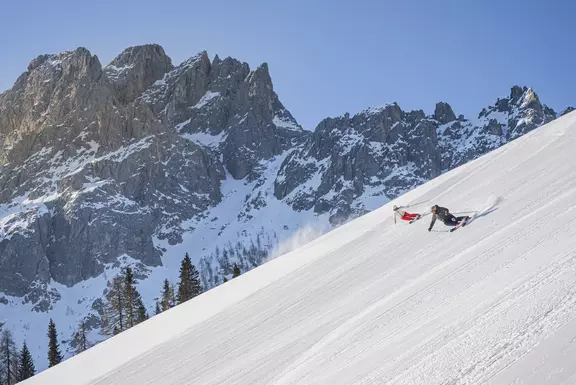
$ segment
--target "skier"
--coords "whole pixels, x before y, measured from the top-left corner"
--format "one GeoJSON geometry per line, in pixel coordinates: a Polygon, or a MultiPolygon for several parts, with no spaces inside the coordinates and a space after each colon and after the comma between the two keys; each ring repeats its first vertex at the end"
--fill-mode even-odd
{"type": "Polygon", "coordinates": [[[431,208],[432,218],[428,231],[431,231],[434,225],[437,218],[441,221],[447,226],[457,226],[461,222],[465,220],[466,221],[470,220],[470,217],[468,216],[455,217],[454,215],[450,213],[448,209],[437,205],[435,205],[431,208]]]}
{"type": "Polygon", "coordinates": [[[393,208],[394,223],[396,224],[396,219],[397,215],[401,220],[409,221],[411,222],[420,219],[421,215],[419,214],[415,214],[409,213],[404,210],[403,209],[409,206],[398,206],[394,205],[393,208]]]}

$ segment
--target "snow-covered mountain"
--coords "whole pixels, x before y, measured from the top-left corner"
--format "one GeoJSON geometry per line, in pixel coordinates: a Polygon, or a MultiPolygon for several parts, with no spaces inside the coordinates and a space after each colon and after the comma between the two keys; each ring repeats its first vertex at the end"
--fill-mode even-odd
{"type": "Polygon", "coordinates": [[[490,384],[557,385],[575,383],[576,275],[576,209],[576,152],[576,111],[486,155],[430,181],[377,210],[348,223],[299,248],[129,330],[29,380],[23,384],[208,384],[330,384],[334,385],[369,384],[490,384]],[[429,233],[429,216],[411,225],[394,226],[389,216],[392,204],[423,203],[414,207],[421,210],[435,202],[457,212],[477,212],[472,222],[451,234],[441,222],[429,233]]]}
{"type": "Polygon", "coordinates": [[[243,272],[386,202],[553,119],[557,114],[541,103],[532,89],[513,87],[510,96],[483,110],[476,119],[457,117],[448,103],[438,103],[432,116],[420,111],[403,111],[396,103],[322,121],[313,132],[304,131],[276,95],[266,63],[251,71],[247,64],[231,58],[210,60],[205,51],[175,66],[158,44],[128,48],[105,67],[85,48],[53,55],[43,55],[33,60],[11,89],[0,95],[0,321],[16,333],[20,342],[26,338],[41,368],[45,367],[45,330],[49,317],[54,318],[66,346],[77,320],[89,315],[94,339],[98,341],[98,315],[106,283],[126,264],[134,267],[140,280],[139,288],[150,310],[165,278],[176,281],[180,261],[187,251],[199,267],[205,289],[212,288],[231,276],[231,266],[236,262],[243,272]]]}

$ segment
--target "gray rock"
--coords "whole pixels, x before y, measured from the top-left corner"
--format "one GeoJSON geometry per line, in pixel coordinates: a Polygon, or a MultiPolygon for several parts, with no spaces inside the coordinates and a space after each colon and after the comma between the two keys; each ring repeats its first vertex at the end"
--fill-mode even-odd
{"type": "Polygon", "coordinates": [[[309,139],[286,158],[277,176],[274,193],[275,197],[285,201],[298,211],[314,209],[317,214],[329,213],[332,223],[340,223],[365,212],[362,202],[368,193],[374,196],[381,195],[393,198],[442,173],[478,157],[533,129],[554,119],[555,114],[553,110],[541,104],[536,94],[529,88],[513,87],[509,98],[498,99],[494,105],[484,109],[479,115],[479,127],[461,116],[457,119],[448,103],[437,103],[433,117],[429,118],[421,111],[405,112],[396,104],[366,110],[350,118],[349,114],[336,118],[329,118],[322,121],[309,139]],[[319,186],[313,190],[309,186],[313,180],[320,180],[319,186]]]}
{"type": "Polygon", "coordinates": [[[161,82],[165,74],[173,69],[172,61],[165,53],[161,46],[154,44],[132,47],[127,49],[115,58],[104,70],[108,78],[115,88],[117,98],[120,103],[127,104],[133,101],[143,93],[147,89],[156,82],[161,82]]]}
{"type": "Polygon", "coordinates": [[[436,104],[434,115],[434,119],[441,123],[441,124],[445,124],[456,120],[456,117],[451,107],[448,103],[440,102],[436,104]]]}
{"type": "Polygon", "coordinates": [[[259,163],[278,155],[289,148],[305,134],[292,116],[283,106],[274,91],[267,64],[263,64],[254,71],[250,71],[248,65],[231,58],[221,60],[217,56],[211,64],[205,51],[167,74],[162,84],[151,87],[140,100],[149,105],[161,118],[166,125],[177,127],[179,132],[194,137],[195,134],[207,134],[223,138],[211,149],[222,156],[223,163],[234,178],[241,179],[246,177],[257,178],[253,172],[257,170],[259,163]]]}
{"type": "MultiPolygon", "coordinates": [[[[0,130],[2,134],[0,166],[0,204],[17,207],[22,198],[38,200],[36,204],[29,205],[10,221],[3,222],[0,243],[0,289],[8,294],[20,296],[28,293],[30,284],[37,281],[38,292],[25,298],[35,303],[45,302],[40,294],[42,287],[52,279],[69,286],[102,273],[105,265],[114,262],[121,255],[126,254],[151,266],[159,265],[161,252],[154,247],[152,236],[174,243],[179,241],[184,230],[171,224],[191,218],[220,201],[220,182],[224,176],[222,165],[205,149],[185,139],[155,116],[153,110],[139,98],[123,106],[163,71],[155,72],[144,60],[149,53],[164,53],[157,46],[140,50],[135,49],[127,51],[116,59],[117,64],[128,64],[135,71],[125,79],[138,78],[133,87],[119,88],[106,77],[97,58],[84,49],[53,55],[42,56],[33,61],[19,83],[0,97],[0,130]]],[[[43,304],[38,308],[45,311],[50,306],[43,304]]]]}
{"type": "Polygon", "coordinates": [[[354,204],[368,188],[378,187],[391,197],[413,187],[415,183],[435,177],[441,172],[441,155],[438,149],[436,130],[438,122],[428,119],[422,111],[403,112],[396,103],[383,107],[364,111],[350,118],[348,114],[338,118],[326,119],[320,123],[312,136],[302,147],[286,159],[281,168],[275,184],[275,196],[279,199],[286,199],[295,210],[306,210],[312,207],[317,214],[330,213],[330,221],[335,225],[367,211],[363,207],[354,204]],[[400,168],[407,168],[411,165],[415,166],[401,181],[394,177],[394,173],[400,168]],[[317,190],[310,192],[307,183],[314,178],[321,181],[317,190]]]}

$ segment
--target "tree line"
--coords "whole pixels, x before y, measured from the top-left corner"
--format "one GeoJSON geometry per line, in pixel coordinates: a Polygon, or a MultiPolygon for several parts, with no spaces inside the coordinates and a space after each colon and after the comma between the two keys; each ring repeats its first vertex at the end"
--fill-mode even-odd
{"type": "MultiPolygon", "coordinates": [[[[173,284],[167,279],[164,280],[161,294],[155,305],[155,314],[158,314],[195,297],[203,292],[202,284],[198,270],[192,263],[187,252],[181,263],[178,285],[176,291],[173,284]]],[[[232,273],[232,279],[238,276],[242,273],[236,263],[234,265],[232,273]]],[[[226,277],[223,282],[227,282],[226,277]]]]}
{"type": "MultiPolygon", "coordinates": [[[[136,287],[136,282],[133,270],[127,266],[123,271],[109,282],[101,319],[101,334],[113,336],[142,322],[149,318],[141,296],[136,287]]],[[[32,377],[36,372],[32,356],[25,341],[21,349],[17,350],[15,341],[11,331],[6,329],[0,334],[0,385],[12,385],[32,377]]],[[[156,300],[155,315],[185,302],[201,294],[203,290],[198,272],[187,252],[181,264],[177,289],[168,279],[164,280],[160,297],[156,300]]],[[[78,354],[95,345],[89,339],[88,335],[91,329],[86,318],[79,321],[77,329],[73,334],[71,344],[74,348],[74,354],[78,354]]],[[[48,327],[48,357],[49,367],[59,364],[63,359],[58,340],[58,336],[55,323],[51,318],[48,327]]],[[[232,278],[238,277],[242,273],[236,263],[232,268],[232,278]]]]}
{"type": "Polygon", "coordinates": [[[210,289],[228,281],[231,274],[232,278],[238,275],[240,270],[245,272],[261,265],[267,258],[272,245],[278,243],[275,232],[272,239],[269,234],[257,233],[256,242],[252,240],[248,246],[238,241],[234,244],[229,242],[221,247],[216,247],[214,252],[200,259],[200,266],[203,271],[203,284],[205,288],[210,289]],[[219,268],[213,270],[212,266],[214,262],[217,262],[219,268]],[[234,258],[238,262],[231,263],[234,258]]]}
{"type": "MultiPolygon", "coordinates": [[[[0,335],[0,385],[12,385],[25,380],[35,375],[36,371],[33,359],[25,340],[22,347],[19,351],[16,346],[15,340],[11,331],[5,328],[0,335]]],[[[49,353],[48,355],[50,366],[54,366],[62,360],[56,336],[56,332],[55,325],[51,318],[48,331],[49,343],[49,353]]]]}

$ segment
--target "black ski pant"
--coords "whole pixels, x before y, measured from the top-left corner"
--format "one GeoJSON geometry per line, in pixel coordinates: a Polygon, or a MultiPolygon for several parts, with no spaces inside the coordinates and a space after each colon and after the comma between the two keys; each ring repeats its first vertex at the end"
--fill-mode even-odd
{"type": "Polygon", "coordinates": [[[454,215],[450,214],[448,214],[444,220],[444,224],[447,226],[455,226],[461,221],[467,218],[466,216],[455,217],[454,215]]]}

